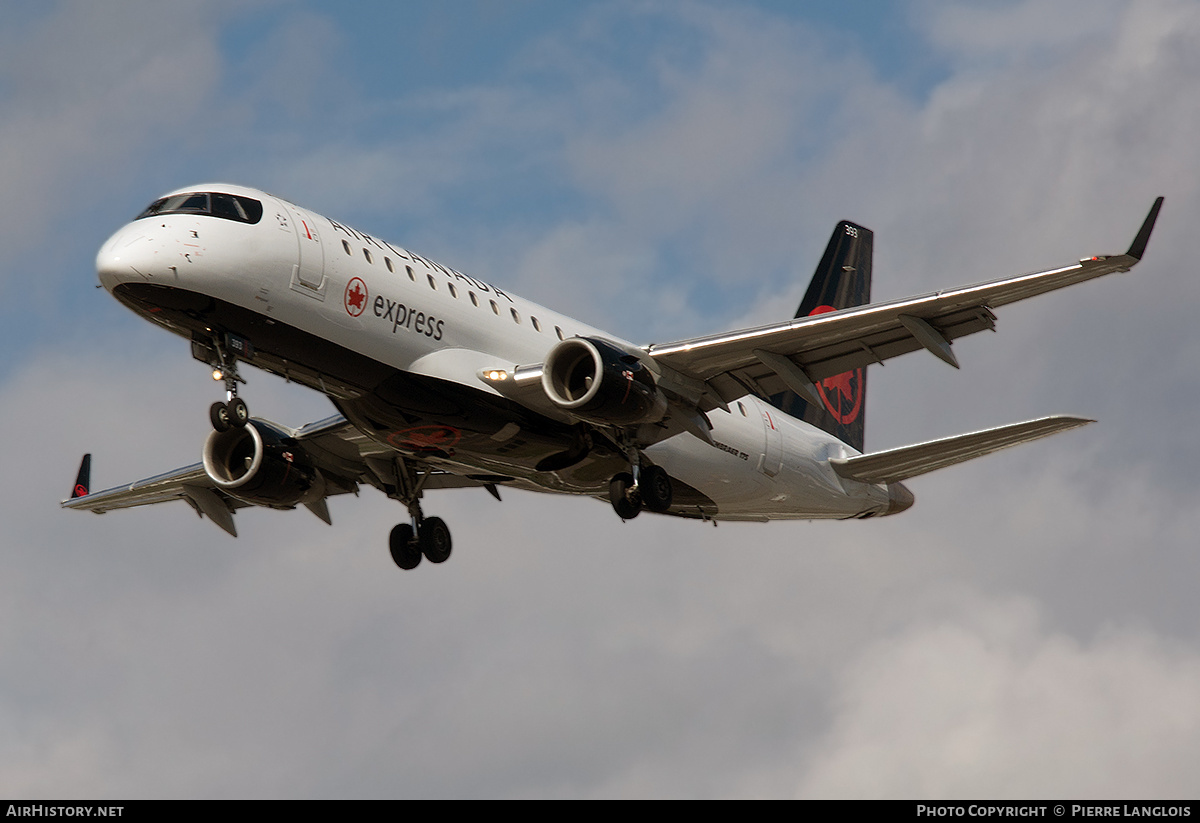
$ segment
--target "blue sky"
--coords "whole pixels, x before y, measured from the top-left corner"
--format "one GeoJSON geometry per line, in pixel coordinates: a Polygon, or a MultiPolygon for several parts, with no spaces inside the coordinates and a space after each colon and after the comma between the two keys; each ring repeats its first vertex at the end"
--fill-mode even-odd
{"type": "MultiPolygon", "coordinates": [[[[783,3],[166,3],[0,3],[0,223],[0,411],[5,459],[0,477],[0,794],[50,797],[1097,797],[1195,797],[1200,725],[1200,640],[1194,592],[1200,362],[1190,229],[1200,211],[1200,12],[1191,2],[783,3]],[[95,289],[94,254],[104,238],[164,191],[212,179],[255,185],[636,341],[665,341],[789,316],[837,219],[852,218],[876,231],[875,297],[915,294],[1123,250],[1157,194],[1167,200],[1146,260],[1136,271],[1001,310],[998,331],[956,343],[961,372],[919,353],[872,370],[867,447],[882,448],[1058,412],[1099,418],[1099,425],[913,481],[916,507],[882,522],[702,526],[646,516],[624,525],[596,501],[448,491],[426,505],[455,531],[455,556],[443,567],[398,573],[383,544],[403,509],[375,494],[332,501],[333,529],[304,512],[241,512],[237,541],[177,505],[93,517],[57,509],[83,451],[94,452],[97,485],[133,480],[197,460],[216,388],[187,349],[95,289]]],[[[254,373],[246,390],[255,413],[293,426],[329,413],[324,397],[254,373]]]]}
{"type": "MultiPolygon", "coordinates": [[[[597,198],[573,166],[572,142],[579,126],[616,136],[668,108],[681,78],[703,69],[725,22],[713,18],[722,7],[544,3],[350,4],[346,16],[330,16],[320,3],[210,4],[157,21],[164,41],[149,46],[153,63],[137,69],[137,50],[124,44],[146,17],[136,5],[91,11],[89,23],[107,26],[119,47],[82,71],[52,52],[97,34],[92,25],[63,36],[72,19],[69,5],[10,26],[14,57],[7,89],[8,104],[29,110],[30,128],[78,130],[55,169],[46,169],[59,200],[48,204],[42,221],[9,245],[14,268],[41,267],[87,275],[89,253],[116,222],[140,209],[150,193],[205,179],[234,179],[259,185],[406,242],[460,243],[480,223],[522,236],[552,221],[605,219],[613,205],[597,198]],[[66,196],[81,172],[104,184],[111,221],[89,220],[97,205],[92,197],[66,196]],[[65,244],[57,237],[49,260],[40,228],[54,220],[91,229],[65,244]],[[114,152],[101,153],[92,135],[114,139],[114,152]],[[38,69],[26,51],[51,59],[54,66],[38,69]],[[365,196],[359,187],[376,171],[380,175],[365,196]],[[148,93],[153,103],[138,109],[137,98],[148,93]],[[115,105],[104,105],[104,95],[122,96],[115,105]]],[[[793,26],[802,46],[817,53],[816,69],[825,54],[882,78],[900,94],[925,95],[930,58],[898,60],[896,30],[907,32],[909,13],[900,6],[869,14],[869,27],[836,28],[845,7],[815,4],[799,22],[770,3],[761,9],[724,6],[743,25],[793,26]]],[[[797,124],[790,152],[820,154],[830,148],[819,122],[838,107],[835,87],[810,102],[814,123],[797,124]]],[[[61,301],[80,299],[76,289],[54,299],[54,309],[29,328],[22,321],[29,313],[10,304],[12,332],[57,338],[76,323],[61,301]]],[[[699,290],[680,281],[686,301],[745,306],[755,295],[714,282],[699,290]]],[[[669,273],[696,266],[684,239],[654,249],[656,268],[669,273]]],[[[781,285],[788,273],[773,270],[767,274],[781,285]]]]}

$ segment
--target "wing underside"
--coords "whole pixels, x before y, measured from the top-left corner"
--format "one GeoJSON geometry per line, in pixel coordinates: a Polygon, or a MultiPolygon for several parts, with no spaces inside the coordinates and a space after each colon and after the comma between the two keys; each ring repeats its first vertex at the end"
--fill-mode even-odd
{"type": "MultiPolygon", "coordinates": [[[[366,437],[339,414],[294,431],[293,436],[326,479],[324,496],[304,505],[325,522],[331,522],[324,497],[357,492],[359,484],[371,485],[393,495],[398,485],[397,453],[366,437]]],[[[207,517],[231,535],[238,536],[232,515],[236,510],[256,505],[226,492],[209,477],[201,462],[124,485],[87,494],[91,457],[87,454],[82,464],[74,495],[60,504],[64,508],[104,513],[111,510],[184,500],[199,514],[207,517]]],[[[421,470],[423,490],[488,486],[486,482],[437,470],[408,458],[409,467],[421,470]]]]}

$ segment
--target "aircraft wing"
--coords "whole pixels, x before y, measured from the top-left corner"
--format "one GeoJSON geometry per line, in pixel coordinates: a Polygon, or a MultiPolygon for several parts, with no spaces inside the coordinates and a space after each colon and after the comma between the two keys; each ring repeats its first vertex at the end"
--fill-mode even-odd
{"type": "MultiPolygon", "coordinates": [[[[228,494],[209,477],[201,462],[127,484],[96,492],[89,492],[91,455],[84,455],[72,497],[61,502],[62,508],[87,510],[97,513],[176,500],[185,500],[201,515],[207,515],[214,523],[233,536],[238,536],[232,515],[237,509],[255,505],[228,494]]],[[[358,491],[359,482],[373,485],[385,491],[396,486],[396,452],[365,437],[340,414],[295,430],[293,436],[325,478],[325,497],[358,491]]],[[[428,475],[421,486],[425,489],[435,489],[488,486],[486,482],[420,466],[428,475]]],[[[305,505],[326,523],[332,523],[323,498],[305,505]]]]}
{"type": "Polygon", "coordinates": [[[1126,272],[1141,259],[1164,198],[1157,198],[1129,249],[1123,254],[1086,258],[1072,265],[894,301],[866,305],[759,327],[647,347],[650,357],[660,366],[707,385],[706,392],[699,402],[704,411],[729,402],[749,392],[765,397],[788,390],[814,397],[813,385],[816,381],[924,348],[957,368],[949,343],[957,338],[995,327],[994,308],[1115,272],[1126,272]]]}
{"type": "Polygon", "coordinates": [[[872,484],[897,482],[1007,448],[1095,422],[1087,419],[1067,416],[1049,416],[1037,419],[864,455],[830,460],[833,470],[842,477],[872,484]]]}

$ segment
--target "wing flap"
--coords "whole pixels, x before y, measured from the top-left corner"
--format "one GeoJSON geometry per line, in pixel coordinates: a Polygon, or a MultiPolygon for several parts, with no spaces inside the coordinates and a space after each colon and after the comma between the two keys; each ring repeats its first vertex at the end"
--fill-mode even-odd
{"type": "Polygon", "coordinates": [[[879,452],[852,457],[830,460],[833,469],[841,477],[871,484],[893,483],[992,453],[1000,450],[1089,424],[1096,421],[1076,417],[1055,415],[879,452]]]}

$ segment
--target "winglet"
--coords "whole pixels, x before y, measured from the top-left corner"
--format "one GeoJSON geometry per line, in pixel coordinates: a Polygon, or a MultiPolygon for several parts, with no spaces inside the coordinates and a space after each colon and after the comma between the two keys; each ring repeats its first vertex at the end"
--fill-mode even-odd
{"type": "Polygon", "coordinates": [[[71,495],[71,499],[83,497],[89,494],[90,484],[90,476],[91,454],[89,453],[83,456],[74,486],[71,495]]]}
{"type": "Polygon", "coordinates": [[[1127,255],[1139,261],[1144,253],[1151,233],[1162,205],[1164,198],[1160,195],[1155,201],[1152,207],[1128,251],[1127,255]]]}

